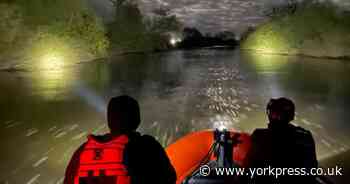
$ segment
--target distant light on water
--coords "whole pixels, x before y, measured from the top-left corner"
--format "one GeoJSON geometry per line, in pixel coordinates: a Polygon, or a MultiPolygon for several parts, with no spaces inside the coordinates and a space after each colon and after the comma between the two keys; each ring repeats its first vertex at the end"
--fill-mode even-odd
{"type": "Polygon", "coordinates": [[[176,44],[176,39],[175,38],[171,38],[170,41],[171,44],[174,45],[176,44]]]}
{"type": "Polygon", "coordinates": [[[259,53],[249,52],[250,53],[245,53],[245,58],[250,60],[258,72],[262,72],[266,74],[269,73],[276,73],[277,71],[281,71],[281,70],[289,65],[291,61],[289,61],[289,57],[284,56],[280,55],[267,54],[263,53],[259,53]]]}

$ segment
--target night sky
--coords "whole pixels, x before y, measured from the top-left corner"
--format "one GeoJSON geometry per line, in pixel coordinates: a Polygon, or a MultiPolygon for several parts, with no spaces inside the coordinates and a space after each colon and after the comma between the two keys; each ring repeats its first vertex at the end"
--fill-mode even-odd
{"type": "MultiPolygon", "coordinates": [[[[217,32],[227,30],[238,32],[245,30],[249,26],[253,26],[262,22],[267,19],[262,13],[272,6],[285,3],[288,0],[138,0],[141,9],[143,13],[147,14],[157,7],[168,7],[179,19],[185,26],[197,27],[201,32],[217,32]]],[[[109,0],[88,0],[102,17],[106,20],[110,20],[113,10],[110,6],[109,0]]],[[[350,0],[329,0],[342,7],[350,7],[350,0]]],[[[326,0],[319,0],[324,1],[326,0]]]]}

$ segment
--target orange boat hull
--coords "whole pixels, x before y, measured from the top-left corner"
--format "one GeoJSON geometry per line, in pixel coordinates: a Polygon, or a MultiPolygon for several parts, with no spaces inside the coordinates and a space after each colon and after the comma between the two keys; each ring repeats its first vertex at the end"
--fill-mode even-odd
{"type": "MultiPolygon", "coordinates": [[[[214,142],[214,130],[203,130],[205,131],[200,131],[189,134],[178,140],[174,143],[170,145],[166,148],[166,151],[170,160],[176,171],[177,175],[177,184],[181,183],[188,175],[192,173],[194,169],[198,167],[203,158],[207,155],[211,147],[214,142]]],[[[251,143],[250,136],[245,133],[239,133],[240,135],[239,140],[240,138],[241,143],[237,145],[234,149],[233,156],[233,160],[239,165],[243,167],[244,165],[244,160],[249,149],[250,149],[251,143]]],[[[231,135],[232,136],[238,133],[234,131],[230,131],[231,135]]]]}

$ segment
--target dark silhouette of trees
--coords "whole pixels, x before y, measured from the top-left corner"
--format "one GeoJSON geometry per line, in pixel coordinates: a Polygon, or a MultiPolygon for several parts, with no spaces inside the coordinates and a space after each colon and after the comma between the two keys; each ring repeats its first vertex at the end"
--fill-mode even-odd
{"type": "Polygon", "coordinates": [[[132,1],[126,0],[109,0],[112,4],[115,9],[115,16],[114,18],[115,22],[119,21],[120,17],[121,12],[120,14],[120,12],[123,4],[125,3],[129,3],[132,1]]]}
{"type": "Polygon", "coordinates": [[[111,41],[112,49],[115,49],[119,52],[143,52],[165,50],[171,48],[169,41],[171,32],[175,32],[179,30],[180,24],[175,16],[170,14],[170,10],[165,8],[159,8],[154,10],[152,16],[146,16],[142,14],[136,1],[134,0],[112,0],[115,7],[115,16],[114,20],[108,27],[108,36],[111,41]]]}
{"type": "Polygon", "coordinates": [[[110,0],[110,1],[113,5],[114,7],[118,7],[123,4],[126,0],[110,0]]]}
{"type": "Polygon", "coordinates": [[[241,32],[240,39],[241,43],[242,42],[246,40],[250,34],[254,32],[256,29],[255,27],[249,26],[242,34],[241,32]]]}
{"type": "Polygon", "coordinates": [[[208,33],[204,35],[198,30],[195,28],[184,28],[183,33],[183,39],[179,46],[181,48],[189,49],[194,48],[204,47],[221,46],[227,46],[232,47],[237,45],[237,40],[235,39],[235,35],[233,32],[227,31],[220,32],[216,34],[212,35],[213,34],[208,33]]]}
{"type": "Polygon", "coordinates": [[[266,12],[265,13],[266,16],[273,17],[277,17],[283,15],[294,14],[296,11],[300,3],[299,4],[298,0],[288,0],[285,4],[273,7],[272,8],[272,9],[266,12]]]}
{"type": "Polygon", "coordinates": [[[224,40],[235,40],[236,38],[236,37],[235,33],[228,31],[222,31],[224,32],[220,32],[215,36],[218,38],[224,40]]]}
{"type": "Polygon", "coordinates": [[[178,21],[176,16],[171,14],[170,10],[169,8],[161,7],[159,8],[157,8],[152,11],[153,14],[151,18],[147,18],[145,21],[148,31],[152,32],[161,33],[175,32],[179,31],[181,27],[181,23],[178,21]]]}
{"type": "Polygon", "coordinates": [[[203,44],[203,36],[201,32],[195,28],[186,27],[183,31],[183,39],[181,43],[180,42],[179,47],[184,48],[192,48],[205,46],[203,44]]]}
{"type": "Polygon", "coordinates": [[[112,48],[116,48],[120,50],[143,50],[145,42],[144,39],[146,31],[145,26],[143,22],[143,16],[140,11],[137,4],[131,1],[122,0],[118,0],[113,3],[115,10],[115,14],[114,21],[108,25],[108,36],[111,42],[112,48]]]}

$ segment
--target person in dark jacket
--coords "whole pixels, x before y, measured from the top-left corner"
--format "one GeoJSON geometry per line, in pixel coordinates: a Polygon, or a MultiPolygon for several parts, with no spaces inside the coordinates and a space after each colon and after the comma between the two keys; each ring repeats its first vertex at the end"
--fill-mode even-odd
{"type": "Polygon", "coordinates": [[[168,158],[166,153],[162,146],[152,136],[146,135],[142,135],[136,131],[140,123],[140,112],[138,102],[134,99],[128,96],[119,96],[111,99],[108,105],[107,113],[108,125],[110,132],[104,135],[98,136],[94,135],[90,135],[88,141],[82,145],[74,154],[66,170],[64,184],[81,184],[86,183],[107,184],[110,177],[105,177],[114,170],[109,171],[102,167],[107,164],[108,168],[122,168],[119,173],[115,172],[117,175],[111,183],[130,184],[175,184],[176,180],[176,173],[168,158]],[[120,180],[116,178],[124,178],[119,175],[128,175],[127,179],[120,180]],[[85,170],[89,170],[90,168],[91,172],[87,171],[84,175],[85,170]],[[123,162],[116,163],[119,159],[123,162]],[[116,161],[114,165],[109,163],[113,163],[116,161]],[[109,153],[116,153],[114,155],[109,153]]]}
{"type": "Polygon", "coordinates": [[[291,121],[294,120],[295,112],[295,105],[290,99],[284,98],[279,98],[277,99],[271,99],[266,108],[269,121],[268,128],[262,129],[257,129],[251,134],[252,142],[252,146],[245,160],[245,165],[250,168],[286,168],[282,176],[271,175],[271,173],[265,173],[265,176],[253,176],[248,183],[252,184],[269,183],[287,184],[304,183],[313,184],[316,180],[314,176],[304,176],[309,172],[311,168],[315,168],[319,165],[316,158],[315,143],[311,132],[292,124],[291,121]],[[288,168],[292,168],[293,171],[287,171],[288,168]],[[304,171],[300,170],[302,167],[304,171]]]}

